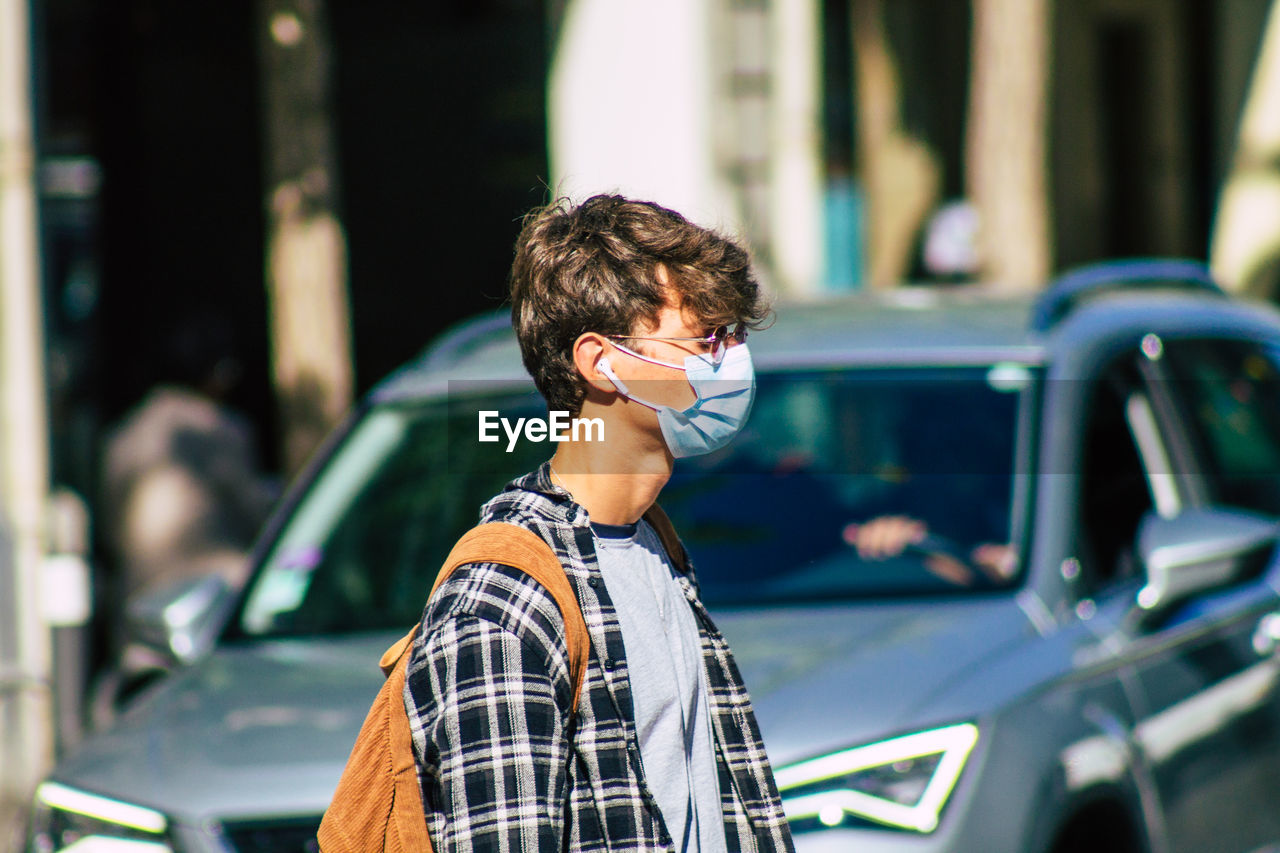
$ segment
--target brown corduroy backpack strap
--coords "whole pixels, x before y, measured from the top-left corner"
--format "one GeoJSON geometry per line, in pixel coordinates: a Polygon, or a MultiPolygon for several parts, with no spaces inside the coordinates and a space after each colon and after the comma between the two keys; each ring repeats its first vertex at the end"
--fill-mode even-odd
{"type": "MultiPolygon", "coordinates": [[[[317,835],[322,853],[429,853],[432,849],[422,805],[410,725],[403,698],[410,649],[418,630],[417,625],[383,654],[380,665],[387,677],[362,727],[317,835]]],[[[460,566],[475,563],[498,563],[522,570],[546,589],[561,610],[573,684],[572,713],[576,714],[590,650],[589,634],[572,585],[550,546],[536,534],[515,525],[497,522],[481,525],[465,533],[447,557],[432,588],[432,594],[460,566]]]]}
{"type": "Polygon", "coordinates": [[[666,512],[655,502],[649,508],[642,517],[653,527],[669,557],[677,569],[683,573],[687,572],[689,567],[687,554],[666,512]]]}
{"type": "Polygon", "coordinates": [[[432,592],[459,566],[474,563],[497,563],[518,568],[539,583],[552,597],[560,611],[565,628],[566,645],[568,649],[573,687],[572,711],[576,714],[590,650],[589,635],[579,602],[561,563],[544,539],[523,527],[503,522],[491,522],[476,527],[464,534],[446,559],[432,592]]]}

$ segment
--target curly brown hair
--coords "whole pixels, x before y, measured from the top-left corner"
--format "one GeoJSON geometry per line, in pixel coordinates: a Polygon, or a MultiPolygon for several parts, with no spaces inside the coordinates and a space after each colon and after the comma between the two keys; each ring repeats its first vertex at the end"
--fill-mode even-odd
{"type": "Polygon", "coordinates": [[[586,388],[574,365],[572,347],[579,336],[588,331],[610,336],[636,333],[642,323],[655,324],[669,285],[685,308],[709,327],[742,322],[757,328],[767,317],[769,306],[751,269],[748,252],[733,240],[688,221],[678,213],[651,202],[637,201],[614,195],[596,195],[576,206],[563,198],[529,212],[523,221],[510,278],[513,321],[525,366],[552,411],[579,412],[586,388]],[[669,271],[665,287],[656,277],[660,263],[669,271]]]}

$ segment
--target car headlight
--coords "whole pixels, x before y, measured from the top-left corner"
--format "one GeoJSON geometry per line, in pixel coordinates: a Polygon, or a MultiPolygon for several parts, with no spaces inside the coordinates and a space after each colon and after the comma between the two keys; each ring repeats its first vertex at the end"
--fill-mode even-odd
{"type": "Polygon", "coordinates": [[[71,788],[54,782],[46,782],[37,787],[27,853],[164,853],[171,853],[172,849],[168,841],[168,820],[160,812],[71,788]]]}
{"type": "Polygon", "coordinates": [[[920,732],[842,751],[784,767],[775,774],[786,814],[795,829],[837,827],[848,822],[862,820],[927,834],[937,828],[941,813],[978,739],[978,727],[968,723],[920,732]]]}

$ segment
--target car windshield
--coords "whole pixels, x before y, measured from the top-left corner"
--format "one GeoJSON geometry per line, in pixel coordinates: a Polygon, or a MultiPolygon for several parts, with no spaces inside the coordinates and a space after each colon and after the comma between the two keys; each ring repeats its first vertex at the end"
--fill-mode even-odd
{"type": "MultiPolygon", "coordinates": [[[[1019,575],[1014,519],[1017,423],[1033,382],[1029,368],[1008,364],[978,368],[842,370],[762,375],[749,424],[729,448],[704,457],[682,460],[660,498],[689,550],[708,605],[764,605],[872,597],[953,594],[1011,586],[1019,575]]],[[[511,479],[549,458],[556,445],[526,441],[477,442],[478,412],[492,409],[508,419],[546,415],[539,397],[529,392],[489,391],[428,402],[377,403],[360,419],[296,506],[250,583],[236,626],[240,635],[267,636],[404,628],[417,620],[437,570],[455,540],[475,522],[480,505],[511,479]]]]}

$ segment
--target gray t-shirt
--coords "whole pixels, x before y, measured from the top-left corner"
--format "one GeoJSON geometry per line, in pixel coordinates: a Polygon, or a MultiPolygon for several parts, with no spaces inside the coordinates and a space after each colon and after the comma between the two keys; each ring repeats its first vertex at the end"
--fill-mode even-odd
{"type": "Polygon", "coordinates": [[[699,634],[695,617],[676,579],[676,574],[653,528],[643,520],[634,525],[617,526],[593,524],[600,570],[618,616],[624,643],[644,773],[677,851],[720,853],[727,850],[699,634]]]}

